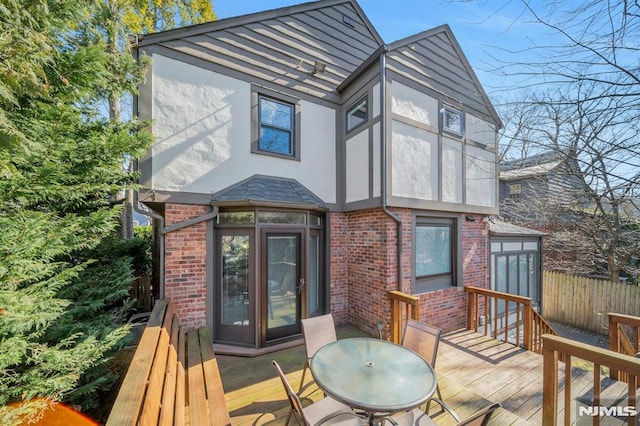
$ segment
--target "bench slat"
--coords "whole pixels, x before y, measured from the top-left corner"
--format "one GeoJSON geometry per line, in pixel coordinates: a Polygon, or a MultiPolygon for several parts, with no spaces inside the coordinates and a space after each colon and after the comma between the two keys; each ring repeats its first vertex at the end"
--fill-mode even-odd
{"type": "Polygon", "coordinates": [[[136,425],[140,414],[146,387],[160,332],[161,325],[164,319],[166,308],[166,301],[162,300],[156,302],[130,365],[108,419],[106,425],[111,426],[117,426],[136,425]]]}
{"type": "Polygon", "coordinates": [[[187,376],[189,397],[189,408],[190,424],[196,426],[209,424],[207,410],[205,387],[200,349],[200,345],[197,330],[190,330],[187,335],[188,378],[187,376]]]}
{"type": "Polygon", "coordinates": [[[171,330],[174,315],[172,305],[169,303],[161,330],[155,357],[149,378],[149,382],[142,413],[140,419],[140,423],[144,425],[154,425],[158,423],[159,413],[162,398],[163,386],[166,374],[170,339],[169,330],[171,330]]]}
{"type": "Polygon", "coordinates": [[[177,380],[174,425],[179,426],[184,425],[186,416],[185,412],[186,396],[186,379],[185,375],[186,357],[186,337],[184,331],[180,327],[178,335],[178,352],[177,375],[177,380]]]}
{"type": "Polygon", "coordinates": [[[218,365],[208,328],[204,327],[184,333],[171,304],[164,301],[157,301],[111,411],[106,426],[165,425],[202,425],[227,426],[231,425],[218,365]]]}
{"type": "Polygon", "coordinates": [[[177,352],[178,344],[179,324],[177,318],[174,318],[171,329],[171,336],[167,364],[167,368],[164,386],[162,404],[160,410],[160,418],[158,424],[163,425],[173,425],[173,421],[175,409],[176,397],[176,388],[178,384],[178,357],[177,352]]]}
{"type": "Polygon", "coordinates": [[[214,353],[208,328],[202,327],[198,330],[202,359],[204,376],[211,420],[213,425],[226,426],[231,425],[231,422],[227,407],[217,359],[214,353]]]}

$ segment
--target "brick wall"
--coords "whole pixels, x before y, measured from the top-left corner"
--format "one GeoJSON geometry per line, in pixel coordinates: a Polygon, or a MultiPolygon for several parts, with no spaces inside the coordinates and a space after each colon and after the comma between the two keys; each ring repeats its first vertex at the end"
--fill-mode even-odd
{"type": "MultiPolygon", "coordinates": [[[[389,332],[390,304],[386,296],[387,291],[397,289],[397,238],[396,223],[379,209],[366,210],[332,215],[331,278],[332,298],[339,295],[338,301],[332,301],[332,310],[336,304],[344,308],[344,289],[348,289],[348,321],[369,332],[373,335],[377,334],[376,325],[379,320],[385,321],[385,335],[389,332]],[[335,227],[334,217],[340,217],[339,227],[335,227]],[[347,281],[344,280],[345,262],[347,281]],[[344,256],[344,245],[348,248],[344,256]]],[[[462,221],[462,284],[489,288],[489,249],[487,225],[478,218],[475,222],[462,221]]],[[[421,321],[427,322],[449,332],[466,326],[466,296],[461,286],[420,294],[421,321]]],[[[412,277],[412,215],[410,209],[390,209],[402,220],[402,292],[411,293],[412,277]]],[[[343,308],[337,312],[340,319],[344,320],[343,308]]]]}
{"type": "Polygon", "coordinates": [[[346,262],[348,249],[347,246],[348,239],[347,230],[347,214],[332,212],[328,214],[330,227],[329,234],[329,257],[330,269],[329,273],[330,293],[330,311],[333,315],[336,324],[344,324],[349,322],[349,292],[347,275],[348,267],[346,262]]]}
{"type": "MultiPolygon", "coordinates": [[[[187,330],[201,326],[206,325],[207,253],[207,222],[203,222],[183,228],[165,235],[165,298],[172,301],[181,325],[187,330]]],[[[165,227],[208,213],[208,206],[168,204],[165,208],[165,227]]]]}

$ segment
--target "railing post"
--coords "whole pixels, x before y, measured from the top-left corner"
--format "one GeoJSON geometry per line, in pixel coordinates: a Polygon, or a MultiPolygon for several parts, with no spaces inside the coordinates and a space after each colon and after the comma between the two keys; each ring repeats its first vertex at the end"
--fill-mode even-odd
{"type": "MultiPolygon", "coordinates": [[[[614,317],[610,314],[608,314],[609,340],[609,350],[620,353],[620,343],[619,328],[618,324],[614,319],[614,317]]],[[[609,377],[616,380],[619,378],[619,374],[617,370],[611,369],[610,368],[609,377]]]]}
{"type": "Polygon", "coordinates": [[[557,396],[558,392],[557,388],[558,384],[557,367],[557,358],[554,350],[548,348],[543,343],[543,411],[542,426],[555,426],[557,422],[557,396]]]}
{"type": "Polygon", "coordinates": [[[523,324],[524,334],[523,338],[524,340],[523,344],[525,349],[531,351],[533,350],[533,338],[532,340],[533,332],[533,317],[532,313],[533,307],[531,301],[526,302],[528,303],[523,304],[524,308],[524,313],[523,324]]]}
{"type": "Polygon", "coordinates": [[[474,308],[475,304],[476,294],[467,292],[467,329],[472,330],[477,332],[477,314],[474,308]]]}

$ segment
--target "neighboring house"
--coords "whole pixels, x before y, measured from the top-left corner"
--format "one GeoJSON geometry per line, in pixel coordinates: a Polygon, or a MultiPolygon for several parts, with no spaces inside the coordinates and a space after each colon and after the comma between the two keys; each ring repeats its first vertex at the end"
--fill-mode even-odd
{"type": "Polygon", "coordinates": [[[138,199],[154,211],[159,271],[158,296],[173,299],[183,326],[209,325],[218,349],[256,353],[300,338],[300,319],[332,311],[337,323],[350,322],[376,334],[376,323],[389,321],[388,291],[398,289],[419,296],[423,320],[450,331],[466,325],[465,285],[490,287],[488,225],[484,217],[498,214],[497,131],[502,124],[448,26],[444,25],[390,44],[384,43],[355,0],[324,0],[143,36],[138,43],[138,54],[152,57],[148,79],[140,91],[136,112],[143,119],[151,119],[156,141],[147,157],[139,161],[142,188],[138,199]]]}
{"type": "Polygon", "coordinates": [[[579,165],[574,155],[569,155],[564,152],[551,151],[521,159],[501,163],[499,180],[500,214],[505,221],[524,226],[532,230],[542,231],[546,234],[543,255],[543,262],[546,269],[569,273],[589,275],[594,273],[595,269],[586,259],[591,259],[583,240],[580,236],[584,234],[577,225],[584,219],[583,214],[590,204],[585,199],[586,185],[579,171],[579,165]]]}
{"type": "Polygon", "coordinates": [[[580,194],[585,188],[585,182],[578,173],[580,169],[576,158],[563,152],[551,151],[521,159],[500,163],[499,187],[500,209],[501,217],[522,224],[531,224],[541,228],[574,221],[575,217],[570,212],[579,204],[580,194]]]}

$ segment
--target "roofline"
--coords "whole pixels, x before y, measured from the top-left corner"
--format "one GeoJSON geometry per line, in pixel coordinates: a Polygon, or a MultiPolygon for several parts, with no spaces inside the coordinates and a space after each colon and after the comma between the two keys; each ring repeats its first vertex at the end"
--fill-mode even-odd
{"type": "Polygon", "coordinates": [[[330,210],[328,207],[310,203],[296,203],[284,202],[270,201],[251,199],[239,199],[237,200],[226,200],[218,201],[214,200],[210,202],[210,205],[214,207],[244,207],[248,206],[261,207],[284,208],[306,210],[313,210],[326,212],[330,210]]]}
{"type": "Polygon", "coordinates": [[[329,7],[341,4],[351,4],[363,20],[364,24],[380,44],[384,44],[381,37],[356,0],[317,0],[312,2],[302,3],[297,5],[289,6],[233,17],[163,31],[155,33],[145,34],[139,35],[139,40],[138,47],[142,47],[156,43],[169,41],[179,38],[197,35],[212,31],[216,31],[289,15],[300,13],[311,10],[329,7]]]}
{"type": "Polygon", "coordinates": [[[377,63],[380,56],[386,54],[389,50],[388,46],[385,43],[378,48],[363,62],[336,88],[337,93],[342,93],[352,82],[358,78],[368,69],[373,65],[377,63]]]}

